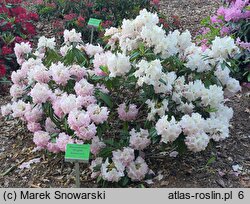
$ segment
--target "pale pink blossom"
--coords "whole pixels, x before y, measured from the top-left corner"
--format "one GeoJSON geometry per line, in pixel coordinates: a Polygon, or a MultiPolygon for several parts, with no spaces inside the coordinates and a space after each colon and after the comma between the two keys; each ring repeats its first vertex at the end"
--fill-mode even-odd
{"type": "Polygon", "coordinates": [[[118,170],[117,166],[115,166],[109,163],[108,159],[108,157],[103,165],[102,163],[101,170],[101,175],[103,179],[108,181],[111,182],[118,182],[121,178],[122,177],[124,176],[124,173],[119,170],[118,170]]]}
{"type": "Polygon", "coordinates": [[[96,133],[97,133],[97,129],[94,123],[91,123],[91,124],[85,127],[84,126],[78,127],[78,128],[75,132],[75,133],[80,139],[85,140],[89,140],[95,137],[96,133]]]}
{"type": "Polygon", "coordinates": [[[70,30],[65,30],[64,33],[64,41],[66,44],[73,43],[77,43],[82,42],[81,38],[81,36],[82,38],[81,33],[77,33],[75,29],[71,29],[73,30],[68,31],[70,30]]]}
{"type": "Polygon", "coordinates": [[[140,157],[137,157],[135,161],[130,163],[127,167],[128,177],[131,178],[132,181],[140,181],[144,179],[146,174],[147,174],[149,170],[148,166],[144,160],[144,159],[139,156],[140,157]]]}
{"type": "Polygon", "coordinates": [[[56,116],[59,116],[57,117],[62,118],[64,114],[64,112],[63,112],[60,104],[61,100],[61,97],[59,97],[53,101],[52,106],[53,109],[56,116]]]}
{"type": "Polygon", "coordinates": [[[22,86],[16,84],[13,84],[10,89],[10,94],[14,100],[15,100],[23,96],[25,92],[25,88],[26,87],[22,86]]]}
{"type": "Polygon", "coordinates": [[[39,59],[30,58],[24,62],[21,67],[21,70],[26,74],[32,69],[34,68],[32,67],[39,66],[43,65],[43,64],[41,59],[39,59]]]}
{"type": "Polygon", "coordinates": [[[19,118],[24,119],[24,115],[26,112],[27,107],[31,106],[29,105],[31,104],[26,103],[21,100],[20,100],[16,102],[13,102],[12,107],[12,112],[13,110],[12,116],[15,118],[19,118]]]}
{"type": "Polygon", "coordinates": [[[90,148],[91,146],[91,152],[93,155],[97,155],[100,151],[102,149],[106,146],[105,143],[102,142],[99,138],[100,137],[95,136],[94,138],[93,136],[92,142],[90,148]]]}
{"type": "Polygon", "coordinates": [[[125,147],[127,148],[123,148],[122,152],[121,150],[113,151],[112,153],[113,155],[112,159],[116,165],[116,163],[121,163],[124,167],[128,166],[135,158],[134,153],[134,149],[133,149],[129,147],[125,147]]]}
{"type": "Polygon", "coordinates": [[[25,115],[24,115],[27,122],[38,122],[42,119],[43,113],[42,107],[39,105],[36,106],[32,108],[32,106],[27,107],[26,110],[25,115]]]}
{"type": "Polygon", "coordinates": [[[92,121],[96,124],[100,124],[104,122],[108,119],[109,111],[108,112],[107,107],[99,107],[101,106],[94,104],[92,104],[87,107],[87,109],[88,113],[92,121]]]}
{"type": "Polygon", "coordinates": [[[17,58],[17,61],[19,65],[23,65],[22,64],[25,60],[24,58],[26,54],[29,54],[32,50],[32,49],[29,42],[21,42],[20,44],[16,43],[14,49],[15,54],[17,58]]]}
{"type": "Polygon", "coordinates": [[[27,73],[22,70],[16,70],[18,71],[13,71],[11,75],[11,79],[13,83],[21,86],[26,85],[28,84],[27,75],[27,73]]]}
{"type": "Polygon", "coordinates": [[[105,85],[97,83],[96,87],[95,88],[100,90],[102,92],[108,94],[109,92],[109,91],[106,87],[105,85]]]}
{"type": "Polygon", "coordinates": [[[89,55],[91,57],[95,56],[94,55],[98,53],[102,53],[104,51],[103,49],[100,45],[96,46],[88,43],[88,45],[87,43],[84,47],[84,49],[88,56],[89,55]]]}
{"type": "Polygon", "coordinates": [[[70,94],[71,95],[66,95],[66,94],[62,96],[60,100],[60,107],[64,114],[68,114],[70,112],[75,109],[78,109],[79,107],[79,106],[76,102],[76,95],[70,94]]]}
{"type": "Polygon", "coordinates": [[[34,66],[29,72],[28,75],[29,81],[36,81],[40,83],[48,83],[50,79],[50,74],[49,72],[44,65],[38,65],[34,66]]]}
{"type": "Polygon", "coordinates": [[[11,114],[12,112],[12,105],[10,104],[6,104],[8,105],[1,106],[1,112],[2,116],[7,116],[11,114]]]}
{"type": "Polygon", "coordinates": [[[33,141],[37,146],[42,148],[46,148],[50,140],[50,136],[49,133],[42,131],[38,131],[34,133],[33,141]]]}
{"type": "Polygon", "coordinates": [[[124,121],[130,121],[135,120],[138,114],[138,110],[136,105],[135,104],[131,104],[127,107],[125,103],[121,103],[123,104],[120,104],[117,110],[118,110],[119,118],[124,121]]]}
{"type": "Polygon", "coordinates": [[[106,76],[108,73],[103,72],[100,68],[100,66],[105,66],[103,67],[107,66],[107,64],[108,58],[112,56],[112,53],[109,51],[104,53],[98,54],[98,53],[94,55],[93,63],[94,67],[95,75],[100,76],[106,76]]]}
{"type": "Polygon", "coordinates": [[[49,152],[55,153],[59,153],[61,151],[57,145],[56,143],[50,143],[52,142],[48,143],[47,148],[49,152]]]}
{"type": "Polygon", "coordinates": [[[53,64],[53,62],[50,68],[51,75],[53,79],[57,84],[62,85],[66,85],[71,76],[70,72],[68,67],[64,66],[65,65],[60,62],[56,63],[58,64],[53,64]]]}
{"type": "Polygon", "coordinates": [[[85,97],[83,96],[93,95],[94,90],[94,86],[92,84],[88,83],[89,82],[85,79],[83,79],[81,80],[75,84],[75,85],[74,89],[76,93],[78,96],[82,96],[85,97]]]}
{"type": "Polygon", "coordinates": [[[68,116],[68,123],[71,129],[76,131],[80,128],[82,127],[86,127],[90,125],[91,120],[87,112],[83,110],[82,111],[78,110],[74,110],[70,112],[68,116]]]}
{"type": "Polygon", "coordinates": [[[85,97],[81,96],[78,96],[76,100],[77,105],[80,107],[82,107],[82,106],[86,108],[91,104],[95,104],[97,101],[95,97],[96,96],[92,96],[88,95],[90,96],[83,96],[85,97]]]}
{"type": "Polygon", "coordinates": [[[55,123],[49,118],[48,117],[45,121],[45,128],[46,132],[51,133],[59,133],[60,131],[57,127],[55,123]]]}
{"type": "Polygon", "coordinates": [[[27,125],[27,127],[29,131],[34,133],[35,132],[40,131],[38,130],[42,130],[42,128],[40,124],[41,123],[33,122],[29,122],[27,125]]]}
{"type": "Polygon", "coordinates": [[[92,172],[91,177],[92,178],[96,178],[100,175],[101,171],[100,170],[98,171],[95,170],[96,167],[101,165],[103,160],[103,158],[99,157],[97,157],[94,161],[93,159],[89,168],[92,172]]]}
{"type": "Polygon", "coordinates": [[[46,103],[44,102],[48,101],[52,94],[52,92],[47,84],[43,84],[37,83],[32,89],[30,92],[30,96],[32,97],[33,103],[46,103]]]}
{"type": "Polygon", "coordinates": [[[66,149],[66,145],[69,144],[73,144],[74,142],[74,140],[68,135],[64,133],[60,133],[56,139],[56,144],[57,146],[60,150],[61,151],[65,152],[66,149]]]}
{"type": "Polygon", "coordinates": [[[205,132],[201,131],[200,131],[198,132],[197,132],[186,137],[185,139],[185,143],[187,146],[187,148],[193,152],[199,152],[206,149],[207,146],[209,142],[209,137],[205,132]]]}
{"type": "Polygon", "coordinates": [[[78,65],[75,64],[71,66],[70,69],[70,75],[76,78],[77,81],[79,81],[84,77],[87,75],[86,68],[84,67],[82,67],[78,65]]]}
{"type": "Polygon", "coordinates": [[[140,129],[140,132],[136,132],[135,129],[133,129],[129,132],[130,134],[130,138],[129,142],[130,146],[131,147],[136,150],[142,150],[146,148],[151,142],[149,138],[149,134],[148,130],[140,129]]]}

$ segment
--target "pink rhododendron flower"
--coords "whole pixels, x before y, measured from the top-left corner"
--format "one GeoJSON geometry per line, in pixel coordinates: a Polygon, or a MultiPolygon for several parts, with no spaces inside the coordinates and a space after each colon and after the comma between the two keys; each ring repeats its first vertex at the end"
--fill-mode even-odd
{"type": "Polygon", "coordinates": [[[27,127],[29,131],[34,133],[35,132],[40,131],[38,130],[42,130],[42,128],[40,124],[40,123],[33,122],[29,122],[27,125],[27,127]]]}
{"type": "Polygon", "coordinates": [[[145,161],[141,157],[137,157],[135,161],[130,163],[127,167],[128,177],[131,178],[132,181],[142,181],[140,180],[144,179],[145,175],[147,174],[149,170],[148,166],[145,161]]]}
{"type": "Polygon", "coordinates": [[[109,51],[104,53],[98,54],[100,53],[95,54],[93,61],[94,69],[96,75],[99,76],[106,76],[108,73],[103,72],[100,68],[100,66],[105,66],[103,67],[107,66],[108,58],[112,56],[112,53],[109,51]]]}
{"type": "Polygon", "coordinates": [[[104,51],[102,47],[100,45],[96,46],[88,43],[89,44],[86,44],[84,48],[86,53],[91,57],[98,53],[102,53],[104,51]]]}
{"type": "Polygon", "coordinates": [[[108,159],[108,157],[103,165],[102,163],[101,170],[101,174],[103,179],[108,181],[111,182],[118,182],[121,178],[122,177],[124,176],[124,173],[118,170],[120,168],[115,165],[113,168],[113,165],[109,163],[108,159]]]}
{"type": "Polygon", "coordinates": [[[89,125],[91,121],[90,117],[89,117],[88,113],[83,110],[84,111],[74,110],[70,112],[68,118],[68,123],[71,129],[76,131],[80,129],[78,128],[85,127],[89,126],[89,125]]]}
{"type": "Polygon", "coordinates": [[[86,77],[87,72],[86,74],[86,70],[85,67],[82,67],[78,65],[72,65],[70,68],[69,73],[70,71],[70,75],[75,77],[77,81],[81,80],[85,75],[86,77]]]}
{"type": "Polygon", "coordinates": [[[51,97],[52,93],[52,92],[47,84],[42,84],[39,83],[35,84],[35,85],[30,92],[30,96],[32,97],[33,103],[44,103],[51,97]]]}
{"type": "Polygon", "coordinates": [[[74,43],[82,42],[81,35],[81,33],[78,33],[74,30],[76,29],[71,29],[73,30],[68,31],[70,30],[65,30],[64,33],[64,42],[67,44],[72,43],[76,42],[74,43]]]}
{"type": "Polygon", "coordinates": [[[92,104],[96,104],[97,101],[95,97],[94,96],[90,96],[90,95],[88,96],[83,96],[85,97],[79,96],[77,97],[76,102],[79,107],[83,107],[82,106],[86,108],[90,105],[92,104]]]}
{"type": "Polygon", "coordinates": [[[78,96],[82,96],[85,97],[83,96],[93,95],[94,90],[94,86],[92,84],[88,83],[89,82],[85,79],[83,79],[81,80],[75,84],[75,85],[74,89],[76,93],[78,96]]]}
{"type": "Polygon", "coordinates": [[[62,110],[60,102],[61,102],[61,97],[56,99],[55,99],[52,104],[52,107],[56,116],[60,118],[63,118],[61,117],[65,114],[64,113],[62,110]]]}
{"type": "Polygon", "coordinates": [[[102,164],[103,158],[99,157],[97,157],[94,161],[93,159],[89,168],[91,170],[92,174],[91,173],[91,178],[95,178],[99,176],[101,172],[102,171],[98,171],[94,170],[96,167],[102,164]]]}
{"type": "Polygon", "coordinates": [[[130,138],[129,142],[130,146],[131,147],[136,150],[142,150],[146,148],[151,142],[149,138],[148,139],[149,135],[149,134],[148,130],[140,129],[140,132],[136,132],[135,129],[133,129],[129,132],[130,134],[130,138]]]}
{"type": "Polygon", "coordinates": [[[97,128],[94,123],[91,123],[91,124],[85,127],[83,126],[79,127],[75,132],[75,133],[80,139],[85,140],[89,140],[95,137],[95,136],[97,132],[97,128]]]}
{"type": "Polygon", "coordinates": [[[26,112],[27,106],[28,108],[30,104],[26,103],[21,100],[20,100],[16,102],[13,102],[12,107],[12,112],[13,110],[12,116],[15,118],[19,118],[24,119],[24,115],[26,112]]]}
{"type": "Polygon", "coordinates": [[[34,133],[33,141],[38,147],[42,148],[46,148],[50,140],[50,136],[49,133],[42,131],[38,131],[34,133]]]}
{"type": "Polygon", "coordinates": [[[61,151],[65,152],[66,148],[66,145],[69,144],[73,144],[74,142],[74,140],[68,135],[64,133],[60,133],[56,139],[56,144],[57,146],[60,150],[61,151]]]}
{"type": "Polygon", "coordinates": [[[80,108],[79,107],[79,106],[76,102],[76,95],[71,94],[69,95],[64,94],[61,98],[60,101],[60,107],[64,114],[67,114],[71,112],[72,110],[80,108]]]}
{"type": "Polygon", "coordinates": [[[185,144],[187,145],[188,149],[194,152],[198,152],[204,150],[207,146],[209,142],[209,138],[207,134],[205,132],[201,131],[198,132],[193,134],[186,137],[185,140],[185,144]]]}
{"type": "Polygon", "coordinates": [[[38,122],[42,119],[43,113],[42,107],[39,105],[36,106],[32,108],[32,106],[27,106],[26,110],[25,115],[24,115],[27,122],[38,122]]]}
{"type": "Polygon", "coordinates": [[[28,82],[27,77],[27,73],[21,69],[22,70],[13,71],[11,75],[11,79],[13,83],[21,86],[26,85],[27,85],[28,82]]]}
{"type": "Polygon", "coordinates": [[[109,94],[109,90],[105,87],[106,86],[102,84],[101,86],[99,83],[98,83],[95,88],[100,90],[102,92],[107,94],[108,92],[109,94]]]}
{"type": "Polygon", "coordinates": [[[15,100],[23,96],[24,92],[25,92],[25,88],[24,86],[20,86],[15,84],[13,84],[10,89],[10,94],[13,98],[15,100]]]}
{"type": "Polygon", "coordinates": [[[92,121],[96,124],[100,124],[106,121],[108,117],[109,111],[108,112],[107,107],[99,107],[101,106],[94,104],[92,104],[87,107],[87,109],[88,113],[92,121]]]}
{"type": "Polygon", "coordinates": [[[93,155],[97,155],[101,149],[105,147],[106,146],[105,143],[104,143],[101,141],[100,141],[99,137],[95,136],[97,137],[93,137],[91,145],[91,152],[93,155]]]}
{"type": "Polygon", "coordinates": [[[47,148],[49,152],[55,153],[59,153],[61,151],[59,147],[58,147],[56,143],[50,143],[52,142],[48,143],[47,148]]]}
{"type": "Polygon", "coordinates": [[[55,123],[53,123],[53,121],[49,118],[48,117],[45,121],[45,128],[46,132],[51,133],[59,133],[60,131],[57,127],[55,123]]]}
{"type": "Polygon", "coordinates": [[[39,65],[35,66],[28,74],[28,77],[30,81],[36,81],[40,83],[48,83],[50,79],[50,74],[48,70],[47,70],[45,66],[41,65],[39,65]]]}
{"type": "Polygon", "coordinates": [[[1,112],[2,116],[7,116],[11,114],[12,112],[12,105],[10,104],[6,104],[8,105],[1,106],[1,112]]]}
{"type": "Polygon", "coordinates": [[[50,68],[51,75],[53,79],[57,84],[62,85],[66,85],[68,81],[69,80],[71,75],[68,67],[64,66],[60,61],[59,63],[55,64],[52,63],[51,67],[50,68]]]}
{"type": "Polygon", "coordinates": [[[136,105],[134,104],[130,104],[128,108],[125,103],[121,103],[123,104],[120,104],[117,110],[118,110],[119,118],[124,121],[128,121],[135,120],[138,113],[138,110],[136,105]]]}
{"type": "Polygon", "coordinates": [[[129,147],[125,147],[127,148],[123,148],[122,152],[121,150],[113,151],[113,153],[112,151],[113,155],[112,159],[116,165],[116,163],[121,163],[124,167],[128,166],[134,159],[135,158],[134,153],[134,149],[133,149],[129,147]]]}
{"type": "Polygon", "coordinates": [[[16,43],[14,49],[15,54],[17,58],[17,61],[21,66],[22,64],[25,60],[24,59],[25,54],[29,54],[32,50],[31,45],[30,47],[30,43],[26,42],[28,43],[21,42],[20,44],[16,43]]]}

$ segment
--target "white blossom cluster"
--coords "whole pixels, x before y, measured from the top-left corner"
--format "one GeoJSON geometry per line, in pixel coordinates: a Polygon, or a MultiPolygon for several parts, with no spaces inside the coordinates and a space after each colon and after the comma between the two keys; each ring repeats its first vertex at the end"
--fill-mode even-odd
{"type": "Polygon", "coordinates": [[[231,57],[240,52],[239,48],[235,45],[233,38],[227,37],[221,38],[217,37],[212,43],[211,49],[202,50],[202,48],[194,44],[191,39],[191,35],[189,31],[181,33],[177,30],[168,34],[158,25],[159,19],[155,14],[147,12],[144,8],[136,19],[132,20],[124,20],[121,29],[113,28],[106,30],[105,36],[110,36],[109,43],[113,50],[121,49],[123,53],[127,54],[134,50],[139,49],[141,42],[148,48],[152,50],[155,55],[160,56],[160,58],[150,61],[143,59],[136,64],[136,68],[134,75],[137,79],[137,85],[142,88],[144,85],[153,86],[155,94],[170,96],[170,98],[160,101],[148,99],[146,102],[149,111],[147,119],[150,121],[155,121],[157,117],[160,117],[156,124],[157,133],[161,136],[161,141],[165,143],[172,142],[182,134],[186,136],[185,143],[190,150],[197,152],[205,149],[210,139],[217,141],[227,138],[229,135],[229,122],[232,117],[232,110],[224,105],[224,97],[232,95],[241,90],[239,82],[230,76],[230,70],[226,67],[222,67],[222,63],[231,57]],[[178,76],[178,70],[174,71],[169,70],[164,65],[164,60],[172,56],[179,56],[186,68],[190,70],[192,74],[188,76],[178,76]],[[196,74],[210,73],[217,77],[219,83],[213,84],[206,86],[203,79],[193,79],[196,74]],[[168,106],[170,101],[175,103],[176,109],[182,117],[175,118],[175,116],[169,117],[169,110],[168,106]],[[201,113],[194,111],[198,108],[210,111],[209,115],[204,118],[201,113]],[[224,115],[219,113],[224,111],[224,115]]]}

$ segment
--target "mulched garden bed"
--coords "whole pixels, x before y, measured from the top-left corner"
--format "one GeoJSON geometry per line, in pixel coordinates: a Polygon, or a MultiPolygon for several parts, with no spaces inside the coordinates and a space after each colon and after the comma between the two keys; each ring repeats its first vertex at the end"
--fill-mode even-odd
{"type": "MultiPolygon", "coordinates": [[[[222,142],[209,146],[206,151],[194,154],[189,152],[182,156],[178,155],[174,158],[167,155],[152,156],[147,162],[151,163],[152,169],[156,175],[153,179],[142,184],[147,187],[250,187],[250,128],[249,124],[250,112],[250,94],[249,90],[243,90],[243,92],[228,100],[227,104],[235,110],[230,133],[230,137],[222,142]],[[232,169],[238,165],[243,168],[236,171],[232,169]]],[[[12,120],[8,121],[0,117],[0,187],[74,187],[74,165],[70,163],[65,163],[63,159],[63,155],[46,154],[45,152],[33,152],[35,146],[32,141],[33,135],[26,129],[25,124],[17,120],[12,120]],[[23,163],[39,157],[42,162],[32,164],[30,169],[20,169],[19,166],[23,163]]],[[[195,33],[199,28],[198,24],[202,18],[215,12],[221,3],[219,0],[163,0],[161,3],[161,9],[167,16],[176,15],[180,17],[182,30],[188,29],[195,33]]],[[[96,181],[90,178],[90,171],[82,164],[80,167],[82,171],[81,178],[81,187],[97,187],[96,181]]],[[[0,96],[0,106],[10,101],[10,95],[0,96]]],[[[46,34],[50,27],[46,25],[39,25],[40,30],[39,34],[46,34]]]]}

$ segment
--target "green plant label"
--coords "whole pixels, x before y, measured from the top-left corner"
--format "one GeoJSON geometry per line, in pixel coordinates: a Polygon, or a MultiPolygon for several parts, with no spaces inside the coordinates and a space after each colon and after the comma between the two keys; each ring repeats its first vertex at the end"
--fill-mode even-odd
{"type": "Polygon", "coordinates": [[[88,144],[67,144],[66,148],[65,157],[65,161],[72,161],[83,162],[88,163],[90,154],[90,145],[88,144]]]}
{"type": "Polygon", "coordinates": [[[102,20],[93,18],[90,18],[88,22],[89,27],[90,26],[99,27],[100,24],[102,20]]]}

